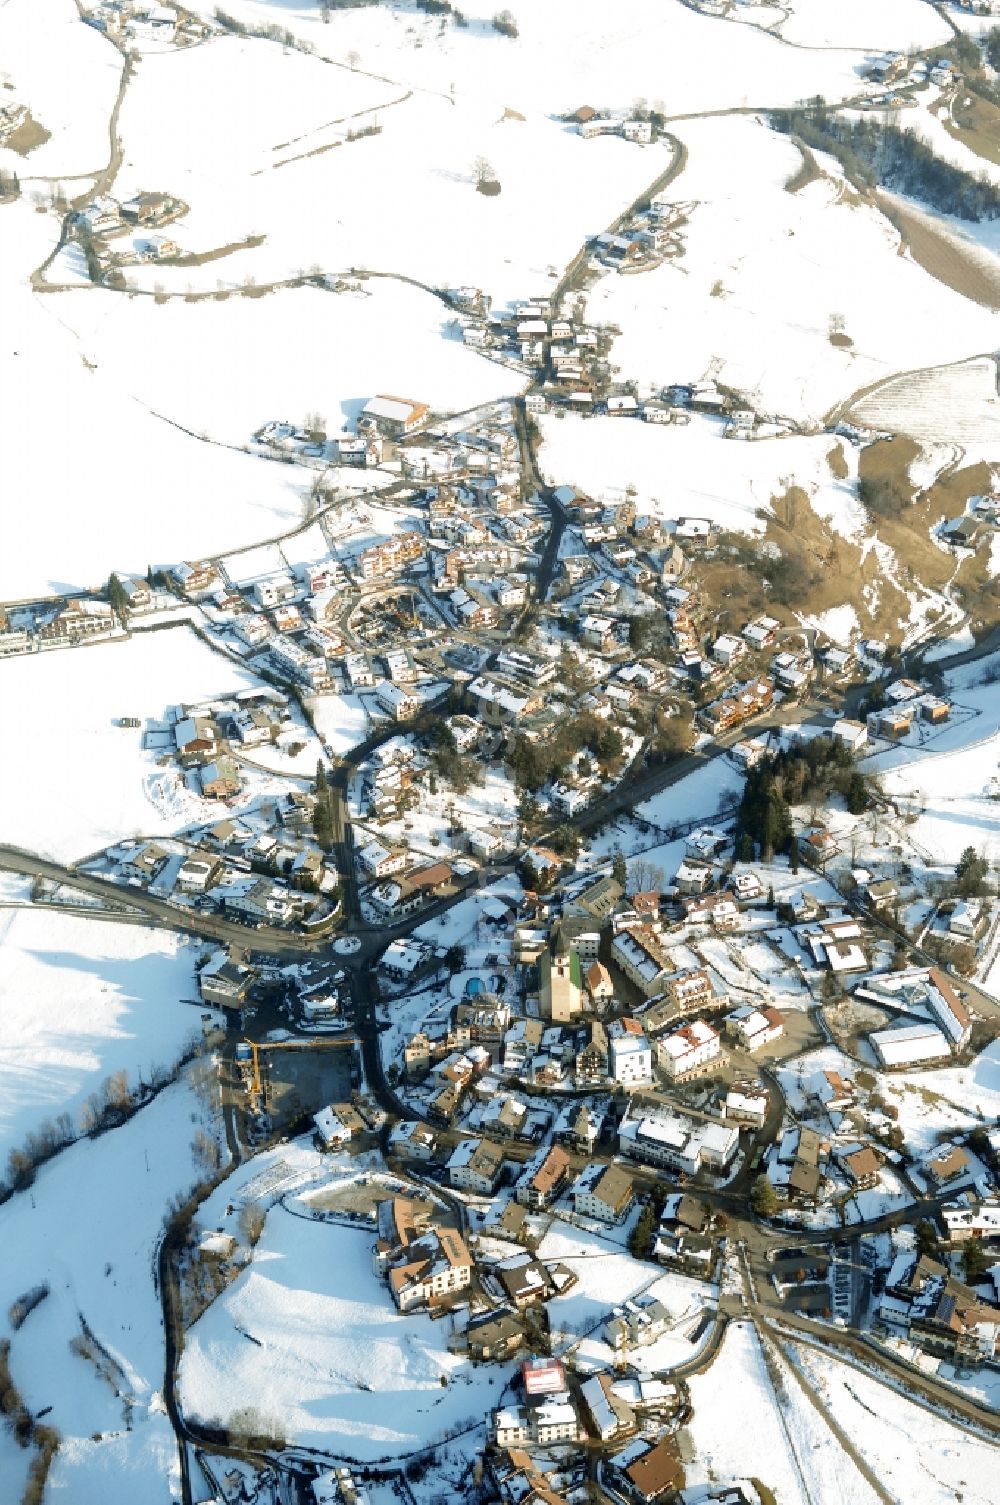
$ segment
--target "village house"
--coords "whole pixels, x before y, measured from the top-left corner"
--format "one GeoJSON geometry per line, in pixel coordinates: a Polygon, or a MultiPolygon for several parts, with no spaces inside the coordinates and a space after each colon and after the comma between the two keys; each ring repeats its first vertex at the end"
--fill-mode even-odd
{"type": "Polygon", "coordinates": [[[596,1162],[587,1166],[574,1184],[572,1190],[574,1209],[578,1216],[590,1217],[607,1224],[616,1224],[622,1221],[632,1207],[635,1197],[634,1184],[630,1175],[619,1166],[596,1162]]]}
{"type": "Polygon", "coordinates": [[[515,1313],[501,1311],[470,1322],[465,1334],[468,1353],[471,1358],[480,1362],[505,1360],[523,1348],[525,1341],[525,1331],[522,1323],[515,1313]]]}
{"type": "Polygon", "coordinates": [[[447,1175],[452,1186],[483,1196],[494,1196],[505,1166],[502,1148],[486,1140],[470,1138],[459,1142],[447,1163],[447,1175]]]}
{"type": "Polygon", "coordinates": [[[215,565],[210,562],[184,562],[173,567],[170,574],[184,596],[190,600],[203,600],[220,587],[221,579],[215,565]]]}
{"type": "Polygon", "coordinates": [[[543,1209],[558,1197],[570,1177],[570,1161],[565,1151],[557,1145],[545,1151],[541,1151],[526,1167],[516,1184],[515,1197],[518,1202],[535,1211],[543,1209]]]}
{"type": "Polygon", "coordinates": [[[430,413],[427,405],[410,399],[390,395],[380,394],[367,402],[358,421],[358,430],[373,429],[385,438],[396,441],[417,430],[428,420],[430,413]]]}
{"type": "Polygon", "coordinates": [[[255,979],[255,973],[248,967],[239,963],[225,950],[219,950],[198,974],[199,994],[204,1002],[228,1008],[240,1008],[245,1000],[248,992],[255,979]]]}
{"type": "Polygon", "coordinates": [[[739,1008],[726,1017],[726,1031],[737,1044],[750,1051],[757,1050],[781,1037],[784,1031],[784,1018],[778,1010],[770,1006],[759,1009],[747,1005],[739,1008]]]}
{"type": "Polygon", "coordinates": [[[218,878],[222,870],[222,861],[212,854],[193,853],[184,859],[178,871],[174,887],[182,893],[204,893],[218,878]]]}
{"type": "Polygon", "coordinates": [[[200,783],[203,796],[209,799],[229,799],[240,793],[241,783],[235,763],[229,758],[221,758],[216,761],[206,763],[200,770],[200,783]]]}
{"type": "Polygon", "coordinates": [[[609,1027],[609,1074],[616,1085],[628,1089],[650,1085],[652,1081],[652,1048],[641,1027],[636,1020],[627,1018],[622,1020],[617,1020],[609,1027]]]}
{"type": "Polygon", "coordinates": [[[770,1099],[767,1089],[752,1084],[734,1084],[727,1092],[722,1104],[723,1116],[726,1121],[742,1127],[757,1129],[763,1128],[767,1118],[770,1099]]]}
{"type": "Polygon", "coordinates": [[[660,1440],[651,1446],[644,1440],[637,1440],[609,1462],[609,1471],[620,1488],[625,1498],[637,1505],[655,1505],[674,1493],[684,1478],[683,1469],[669,1439],[660,1440]]]}

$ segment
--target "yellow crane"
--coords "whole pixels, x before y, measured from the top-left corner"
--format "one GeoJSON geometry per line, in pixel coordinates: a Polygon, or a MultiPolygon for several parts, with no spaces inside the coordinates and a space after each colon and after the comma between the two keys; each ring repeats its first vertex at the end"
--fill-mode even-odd
{"type": "MultiPolygon", "coordinates": [[[[294,1040],[279,1042],[259,1042],[244,1040],[241,1046],[249,1050],[250,1070],[249,1095],[264,1105],[261,1057],[264,1052],[272,1052],[285,1050],[332,1049],[354,1048],[357,1043],[356,1036],[350,1035],[313,1040],[294,1040]]],[[[238,1045],[236,1059],[238,1065],[245,1066],[247,1057],[238,1045]]]]}

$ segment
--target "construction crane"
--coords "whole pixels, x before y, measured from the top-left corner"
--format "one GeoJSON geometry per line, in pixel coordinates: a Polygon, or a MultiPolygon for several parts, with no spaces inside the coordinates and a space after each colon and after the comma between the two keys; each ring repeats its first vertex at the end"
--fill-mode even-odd
{"type": "Polygon", "coordinates": [[[261,1109],[266,1107],[264,1096],[264,1078],[261,1068],[261,1055],[265,1052],[319,1049],[324,1050],[354,1048],[358,1042],[353,1033],[345,1036],[315,1040],[297,1040],[281,1042],[257,1042],[245,1040],[238,1044],[236,1050],[236,1064],[242,1070],[246,1070],[246,1063],[250,1061],[250,1077],[248,1085],[248,1096],[260,1103],[261,1109]]]}

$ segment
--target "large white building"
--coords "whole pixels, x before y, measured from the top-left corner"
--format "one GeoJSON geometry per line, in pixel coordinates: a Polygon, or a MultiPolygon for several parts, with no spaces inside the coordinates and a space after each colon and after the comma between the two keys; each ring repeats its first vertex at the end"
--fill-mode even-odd
{"type": "Polygon", "coordinates": [[[677,1079],[704,1068],[719,1055],[721,1047],[719,1033],[704,1021],[694,1020],[659,1040],[657,1044],[658,1063],[670,1078],[677,1079]]]}
{"type": "Polygon", "coordinates": [[[904,1025],[873,1032],[868,1038],[881,1064],[887,1067],[898,1067],[947,1058],[950,1054],[950,1046],[945,1036],[936,1026],[929,1024],[904,1025]]]}
{"type": "Polygon", "coordinates": [[[627,1115],[619,1127],[619,1147],[625,1156],[651,1165],[662,1166],[694,1176],[703,1166],[715,1170],[724,1169],[731,1163],[739,1148],[739,1129],[733,1126],[698,1121],[665,1109],[657,1109],[635,1117],[627,1115]]]}
{"type": "Polygon", "coordinates": [[[652,1082],[652,1049],[646,1035],[627,1032],[612,1036],[609,1040],[610,1072],[615,1083],[626,1087],[648,1085],[652,1082]]]}

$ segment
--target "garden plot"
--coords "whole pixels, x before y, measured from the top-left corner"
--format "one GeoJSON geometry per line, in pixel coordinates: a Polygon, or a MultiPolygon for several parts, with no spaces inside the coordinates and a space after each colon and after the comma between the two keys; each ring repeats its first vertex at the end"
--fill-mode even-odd
{"type": "Polygon", "coordinates": [[[11,1371],[30,1411],[52,1408],[47,1420],[64,1438],[49,1481],[54,1499],[60,1490],[77,1505],[132,1505],[137,1498],[152,1505],[169,1505],[177,1486],[177,1459],[161,1395],[164,1359],[160,1306],[154,1285],[155,1253],[168,1200],[187,1193],[199,1176],[190,1147],[199,1127],[213,1128],[198,1097],[185,1082],[169,1087],[122,1127],[73,1146],[40,1170],[31,1192],[17,1194],[0,1209],[0,1235],[5,1253],[0,1268],[0,1311],[43,1281],[51,1293],[11,1337],[11,1371]],[[72,1340],[83,1337],[82,1320],[95,1339],[90,1359],[71,1350],[72,1340]]]}
{"type": "Polygon", "coordinates": [[[969,844],[993,858],[1000,855],[1000,803],[995,796],[1000,775],[1000,704],[994,689],[964,691],[963,701],[981,714],[947,727],[926,752],[915,755],[910,749],[893,748],[870,759],[866,765],[883,773],[886,792],[905,810],[918,818],[900,831],[901,838],[913,845],[931,867],[951,867],[969,844]]]}
{"type": "Polygon", "coordinates": [[[322,1448],[339,1456],[365,1461],[403,1455],[440,1439],[445,1432],[479,1422],[499,1396],[503,1380],[496,1370],[473,1369],[446,1349],[448,1327],[422,1314],[403,1316],[396,1311],[386,1285],[371,1269],[371,1232],[299,1218],[279,1205],[272,1208],[251,1264],[188,1332],[180,1368],[181,1403],[187,1416],[226,1421],[251,1403],[262,1418],[275,1424],[287,1440],[322,1448]]]}
{"type": "Polygon", "coordinates": [[[991,1505],[996,1496],[996,1474],[1000,1453],[996,1446],[951,1424],[864,1373],[806,1345],[791,1344],[790,1353],[860,1452],[891,1493],[920,1505],[952,1505],[959,1490],[966,1505],[991,1505]]]}
{"type": "Polygon", "coordinates": [[[675,128],[690,152],[683,172],[669,190],[686,208],[683,255],[644,275],[607,274],[589,296],[589,317],[621,328],[611,357],[629,375],[657,386],[711,376],[745,394],[756,409],[814,423],[860,388],[900,371],[963,359],[996,341],[1000,319],[943,285],[911,259],[899,257],[900,234],[878,210],[857,202],[835,161],[820,154],[821,176],[794,194],[784,188],[802,164],[793,142],[749,115],[732,118],[685,121],[675,128]],[[831,342],[834,333],[846,334],[849,344],[831,342]]]}
{"type": "Polygon", "coordinates": [[[178,793],[175,770],[156,768],[155,754],[142,752],[145,723],[159,722],[171,705],[196,703],[256,685],[257,681],[222,656],[212,652],[187,628],[132,637],[128,642],[60,650],[5,661],[0,668],[9,713],[33,728],[30,738],[8,738],[0,755],[0,781],[19,796],[5,800],[1,839],[65,862],[78,860],[123,838],[165,834],[196,820],[209,820],[214,806],[192,795],[178,793]],[[114,724],[121,716],[136,716],[144,725],[132,730],[114,724]]]}
{"type": "Polygon", "coordinates": [[[628,108],[638,96],[660,103],[671,114],[756,104],[792,104],[821,92],[828,100],[853,95],[858,87],[856,52],[794,48],[753,28],[723,25],[680,4],[661,5],[657,0],[624,0],[612,10],[598,0],[546,0],[545,4],[513,5],[520,35],[515,41],[499,36],[491,26],[496,0],[469,0],[462,7],[468,26],[442,25],[439,16],[421,17],[411,5],[397,2],[335,13],[329,25],[323,25],[317,7],[277,0],[230,0],[227,10],[249,24],[279,24],[313,43],[319,53],[424,92],[487,101],[493,109],[562,113],[589,101],[594,105],[628,108]]]}
{"type": "Polygon", "coordinates": [[[910,1152],[930,1150],[943,1134],[968,1132],[986,1121],[1000,1118],[1000,1043],[994,1042],[967,1067],[949,1067],[916,1073],[894,1073],[880,1078],[880,1094],[898,1109],[898,1123],[904,1134],[910,1152]]]}
{"type": "MultiPolygon", "coordinates": [[[[671,1323],[667,1331],[653,1343],[629,1347],[627,1354],[627,1363],[643,1374],[658,1375],[690,1362],[696,1350],[691,1340],[699,1330],[706,1311],[713,1312],[718,1293],[717,1286],[672,1272],[653,1280],[643,1293],[644,1297],[660,1300],[670,1313],[671,1323]]],[[[586,1339],[573,1351],[577,1368],[612,1369],[622,1360],[602,1338],[599,1331],[586,1339]]],[[[709,1324],[701,1336],[706,1339],[712,1330],[709,1324]]],[[[624,1295],[617,1301],[619,1305],[626,1299],[624,1295]]],[[[635,1269],[644,1268],[633,1261],[635,1269]]],[[[560,1303],[552,1311],[558,1311],[560,1303]]]]}
{"type": "Polygon", "coordinates": [[[486,921],[496,912],[498,903],[515,908],[522,895],[521,885],[513,874],[450,907],[444,915],[426,921],[413,931],[414,938],[436,947],[446,947],[456,944],[465,944],[470,950],[473,944],[488,951],[500,949],[501,942],[493,942],[486,921]]]}
{"type": "Polygon", "coordinates": [[[638,818],[661,827],[668,827],[675,822],[690,822],[697,819],[714,817],[725,805],[727,796],[740,796],[745,779],[725,757],[714,757],[705,766],[636,807],[635,813],[638,818]]]}
{"type": "Polygon", "coordinates": [[[192,946],[169,932],[84,918],[40,908],[0,911],[0,939],[5,962],[0,983],[0,1025],[5,1049],[0,1057],[0,1164],[44,1120],[68,1113],[75,1133],[81,1108],[88,1095],[111,1073],[125,1071],[130,1089],[149,1079],[156,1068],[171,1067],[193,1036],[201,1037],[200,1013],[188,1005],[197,998],[192,946]]]}
{"type": "Polygon", "coordinates": [[[330,756],[342,756],[366,737],[369,729],[368,717],[363,704],[359,697],[351,695],[327,695],[316,698],[313,705],[313,713],[316,730],[330,756]]]}
{"type": "Polygon", "coordinates": [[[895,1173],[883,1167],[876,1187],[855,1193],[844,1205],[845,1222],[849,1224],[874,1220],[912,1204],[913,1198],[895,1173]]]}
{"type": "Polygon", "coordinates": [[[948,439],[964,445],[987,446],[993,454],[1000,453],[1000,398],[997,393],[997,369],[995,360],[985,356],[954,365],[911,372],[887,382],[855,404],[850,411],[850,419],[865,426],[902,432],[918,440],[936,442],[948,439]]]}
{"type": "Polygon", "coordinates": [[[379,824],[372,832],[380,841],[405,842],[410,849],[432,860],[439,860],[451,854],[457,857],[463,854],[462,837],[472,831],[499,827],[513,843],[518,829],[518,791],[502,765],[482,766],[483,780],[458,793],[449,787],[440,788],[436,794],[420,790],[419,805],[402,819],[379,824]]]}
{"type": "MultiPolygon", "coordinates": [[[[523,383],[516,375],[466,348],[446,331],[447,311],[438,299],[420,289],[379,279],[365,293],[337,295],[311,287],[292,288],[258,299],[235,296],[224,302],[155,304],[151,299],[115,301],[111,313],[105,298],[77,297],[60,311],[75,327],[87,352],[126,394],[170,421],[229,445],[244,445],[264,422],[274,418],[302,423],[307,413],[319,413],[332,435],[351,427],[366,402],[377,393],[394,393],[425,402],[434,410],[464,409],[517,391],[523,383]],[[200,353],[196,364],[189,359],[194,348],[200,353]]],[[[266,477],[313,474],[280,464],[240,457],[240,462],[266,477]]]]}
{"type": "Polygon", "coordinates": [[[834,1046],[825,1046],[819,1049],[785,1062],[773,1069],[778,1078],[790,1112],[798,1116],[806,1116],[811,1112],[827,1117],[825,1111],[816,1099],[807,1097],[806,1085],[811,1077],[823,1070],[835,1072],[848,1081],[853,1080],[857,1067],[857,1063],[834,1046]]]}

